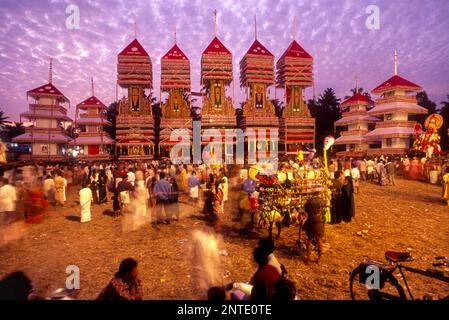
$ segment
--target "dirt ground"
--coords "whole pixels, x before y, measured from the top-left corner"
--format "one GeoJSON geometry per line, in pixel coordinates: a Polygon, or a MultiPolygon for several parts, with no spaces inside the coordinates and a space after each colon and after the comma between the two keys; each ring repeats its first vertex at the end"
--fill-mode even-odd
{"type": "MultiPolygon", "coordinates": [[[[143,283],[145,299],[193,299],[191,283],[192,262],[190,248],[192,231],[196,229],[210,229],[199,213],[192,210],[185,196],[181,197],[181,220],[168,225],[162,225],[158,231],[147,224],[135,231],[126,230],[126,218],[113,219],[109,213],[113,203],[93,206],[92,221],[84,224],[79,223],[78,188],[72,185],[68,192],[68,201],[64,208],[53,207],[48,210],[46,219],[40,224],[27,225],[21,237],[0,248],[0,277],[17,270],[24,270],[34,282],[40,294],[45,295],[57,288],[65,286],[67,265],[77,265],[80,269],[81,287],[79,293],[80,299],[94,299],[115,273],[121,260],[131,256],[139,261],[140,276],[143,283]]],[[[384,253],[388,249],[409,250],[416,259],[411,265],[425,269],[431,266],[434,256],[449,255],[449,209],[441,199],[441,188],[420,182],[397,179],[397,186],[382,187],[362,182],[360,194],[355,195],[356,215],[352,222],[326,226],[326,233],[330,248],[325,254],[320,265],[313,262],[306,266],[302,255],[296,251],[297,228],[283,229],[280,240],[276,241],[278,259],[284,264],[297,287],[299,299],[349,299],[348,273],[366,257],[385,262],[384,253]]],[[[231,187],[229,200],[226,204],[224,226],[220,236],[219,249],[227,251],[228,255],[220,255],[220,272],[223,276],[223,284],[235,281],[248,281],[256,268],[252,260],[252,251],[258,239],[244,239],[239,236],[236,203],[237,191],[231,187]]],[[[420,298],[427,294],[434,296],[449,291],[449,286],[443,282],[430,281],[423,277],[410,275],[407,279],[416,298],[420,298]]]]}

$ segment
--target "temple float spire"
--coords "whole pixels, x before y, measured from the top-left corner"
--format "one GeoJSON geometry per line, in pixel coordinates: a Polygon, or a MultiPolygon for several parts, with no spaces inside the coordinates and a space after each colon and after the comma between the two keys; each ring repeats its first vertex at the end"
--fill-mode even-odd
{"type": "Polygon", "coordinates": [[[397,75],[398,74],[397,69],[397,51],[395,48],[394,53],[394,75],[397,75]]]}
{"type": "Polygon", "coordinates": [[[217,15],[217,10],[214,10],[214,36],[217,37],[218,35],[218,30],[217,15]]]}
{"type": "Polygon", "coordinates": [[[176,24],[174,27],[174,43],[176,46],[177,42],[177,33],[176,24]]]}
{"type": "Polygon", "coordinates": [[[50,61],[49,66],[49,82],[51,85],[52,81],[52,70],[53,72],[52,63],[53,59],[51,58],[48,60],[50,61]]]}
{"type": "Polygon", "coordinates": [[[293,19],[292,32],[292,36],[294,41],[296,40],[297,34],[297,19],[295,16],[293,19]]]}
{"type": "Polygon", "coordinates": [[[254,26],[255,40],[257,40],[257,18],[255,14],[254,19],[254,26]]]}

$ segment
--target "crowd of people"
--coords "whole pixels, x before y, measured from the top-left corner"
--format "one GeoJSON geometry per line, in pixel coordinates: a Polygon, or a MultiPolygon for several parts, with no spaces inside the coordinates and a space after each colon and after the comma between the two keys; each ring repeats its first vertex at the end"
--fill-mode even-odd
{"type": "MultiPolygon", "coordinates": [[[[86,223],[92,220],[92,206],[99,206],[110,211],[114,219],[131,214],[145,218],[157,231],[160,227],[180,220],[181,212],[179,203],[180,195],[184,194],[194,211],[205,216],[217,233],[221,230],[226,203],[229,197],[229,179],[232,168],[225,165],[187,165],[155,160],[150,162],[117,163],[107,162],[90,164],[54,165],[41,163],[20,167],[3,167],[0,173],[0,197],[1,229],[15,219],[25,218],[26,223],[42,222],[49,206],[66,207],[68,187],[76,188],[79,196],[80,222],[86,223]]],[[[412,179],[425,174],[424,163],[420,161],[422,167],[417,166],[417,159],[385,157],[370,159],[330,160],[329,171],[331,196],[330,203],[330,221],[325,220],[323,199],[319,197],[320,190],[314,190],[303,208],[309,218],[303,226],[306,233],[306,263],[310,257],[312,244],[316,245],[319,263],[323,251],[324,227],[326,221],[334,224],[351,222],[355,215],[354,193],[360,193],[360,180],[383,186],[396,186],[396,174],[412,179]]],[[[225,299],[266,301],[294,299],[295,293],[294,284],[287,279],[285,269],[274,256],[274,243],[270,238],[261,240],[253,255],[258,268],[251,280],[251,286],[239,282],[230,286],[210,288],[208,295],[211,300],[225,299]]],[[[114,277],[99,295],[97,299],[142,299],[142,290],[137,269],[137,261],[130,258],[123,261],[114,277]]],[[[241,234],[252,232],[257,224],[257,215],[261,205],[258,198],[258,182],[247,174],[240,177],[241,185],[238,201],[241,230],[241,234]]],[[[449,204],[449,174],[444,174],[448,169],[443,166],[440,173],[443,184],[443,195],[449,204]]],[[[319,168],[309,165],[305,171],[307,179],[320,172],[319,168]]],[[[24,275],[16,274],[21,280],[24,275]]],[[[0,245],[4,242],[1,234],[0,245]]]]}
{"type": "Polygon", "coordinates": [[[3,168],[0,181],[0,210],[7,213],[2,216],[2,226],[19,217],[25,217],[27,222],[41,222],[48,206],[65,206],[67,201],[67,190],[70,185],[79,189],[80,222],[89,222],[92,218],[92,206],[100,206],[109,207],[113,217],[119,217],[131,212],[147,218],[157,230],[161,224],[169,224],[180,219],[179,194],[187,194],[190,203],[198,212],[202,212],[219,232],[225,203],[228,198],[228,178],[229,170],[226,165],[218,166],[173,164],[169,161],[152,161],[147,163],[143,162],[127,163],[107,163],[81,164],[66,166],[39,163],[27,166],[3,168]]]}

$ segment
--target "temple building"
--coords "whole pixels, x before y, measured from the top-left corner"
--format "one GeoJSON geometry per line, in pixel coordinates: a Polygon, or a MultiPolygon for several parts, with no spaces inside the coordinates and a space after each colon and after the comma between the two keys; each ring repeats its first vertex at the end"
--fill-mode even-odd
{"type": "Polygon", "coordinates": [[[20,114],[20,123],[24,117],[34,124],[25,128],[25,133],[12,139],[14,143],[25,143],[31,145],[31,154],[21,156],[21,160],[29,160],[60,161],[65,161],[68,159],[67,150],[67,145],[71,139],[66,133],[62,123],[72,121],[67,115],[67,110],[63,105],[70,102],[68,98],[52,84],[52,61],[50,60],[49,82],[46,84],[31,90],[27,92],[27,98],[34,98],[33,102],[29,104],[29,111],[20,114]]]}
{"type": "Polygon", "coordinates": [[[76,112],[75,126],[78,132],[77,138],[70,142],[71,150],[73,156],[80,160],[109,160],[113,158],[113,148],[115,141],[104,130],[105,126],[109,126],[113,125],[106,119],[106,111],[107,107],[94,95],[93,79],[92,81],[92,96],[77,105],[76,112]]]}
{"type": "MultiPolygon", "coordinates": [[[[180,143],[179,139],[181,136],[171,139],[172,131],[176,129],[187,130],[189,134],[189,141],[184,141],[190,145],[192,130],[192,121],[189,96],[191,90],[190,67],[190,62],[188,58],[176,43],[176,32],[175,35],[175,42],[171,49],[161,58],[161,86],[160,88],[161,94],[168,94],[166,101],[161,104],[162,111],[161,128],[159,142],[159,156],[169,157],[170,150],[173,145],[180,143]]],[[[178,154],[182,158],[185,154],[178,154]]]]}
{"type": "Polygon", "coordinates": [[[274,55],[267,49],[263,45],[257,38],[257,32],[256,32],[254,41],[240,62],[240,86],[246,89],[247,99],[243,107],[246,120],[246,131],[253,129],[257,137],[257,141],[254,146],[248,145],[248,150],[255,150],[256,154],[264,153],[269,157],[270,151],[277,147],[279,140],[279,119],[276,115],[275,108],[268,95],[268,87],[272,86],[275,82],[274,65],[274,55]]]}
{"type": "MultiPolygon", "coordinates": [[[[201,130],[214,129],[220,132],[222,139],[221,141],[215,141],[213,137],[206,137],[203,135],[202,145],[208,144],[213,141],[215,143],[221,143],[222,152],[223,156],[232,153],[234,150],[228,150],[228,146],[225,144],[226,140],[233,141],[234,135],[226,135],[225,129],[234,130],[236,126],[235,110],[233,104],[233,99],[226,94],[226,89],[229,88],[233,80],[233,69],[232,54],[219,39],[217,35],[217,20],[215,11],[215,36],[203,52],[201,59],[201,84],[204,92],[201,113],[201,130]]],[[[217,160],[224,158],[214,154],[213,150],[210,150],[211,156],[216,156],[217,160]]]]}
{"type": "Polygon", "coordinates": [[[154,152],[154,121],[152,113],[151,94],[145,95],[145,89],[152,89],[152,65],[150,57],[136,38],[118,55],[117,76],[119,86],[127,90],[128,95],[119,101],[117,118],[116,119],[116,154],[118,158],[122,160],[131,159],[149,159],[153,158],[154,152]]]}
{"type": "Polygon", "coordinates": [[[340,109],[343,117],[335,122],[335,126],[343,127],[347,130],[343,130],[340,137],[335,140],[335,145],[344,145],[344,151],[337,152],[337,157],[360,157],[365,156],[371,144],[376,143],[376,140],[368,140],[364,137],[369,131],[369,125],[373,124],[380,121],[378,118],[368,115],[367,109],[375,103],[366,96],[358,92],[357,85],[353,95],[340,103],[340,109]]]}
{"type": "Polygon", "coordinates": [[[421,87],[401,77],[397,73],[397,56],[395,51],[395,61],[394,76],[384,82],[372,91],[373,94],[380,96],[375,102],[375,107],[368,111],[368,115],[382,117],[383,121],[376,123],[375,129],[365,135],[365,138],[371,140],[381,140],[381,147],[368,150],[368,155],[391,154],[406,154],[411,147],[411,141],[415,134],[416,121],[409,121],[409,115],[418,114],[428,114],[427,109],[417,105],[416,93],[422,91],[421,87]]]}
{"type": "Polygon", "coordinates": [[[285,90],[285,105],[280,122],[280,150],[284,154],[296,154],[305,145],[312,147],[314,146],[315,128],[315,119],[312,118],[307,105],[303,97],[304,90],[313,85],[313,57],[303,49],[296,40],[294,35],[293,40],[287,49],[280,58],[277,63],[277,73],[276,86],[285,90]]]}

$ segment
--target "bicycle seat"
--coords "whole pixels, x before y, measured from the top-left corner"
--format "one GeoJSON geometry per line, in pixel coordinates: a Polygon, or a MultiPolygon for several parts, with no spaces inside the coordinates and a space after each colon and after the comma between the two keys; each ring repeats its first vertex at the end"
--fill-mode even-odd
{"type": "Polygon", "coordinates": [[[408,262],[413,261],[413,258],[409,252],[402,252],[392,251],[389,251],[385,252],[385,257],[388,261],[396,263],[399,262],[408,262]]]}

